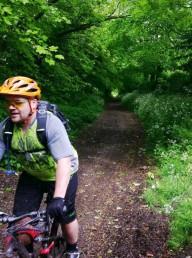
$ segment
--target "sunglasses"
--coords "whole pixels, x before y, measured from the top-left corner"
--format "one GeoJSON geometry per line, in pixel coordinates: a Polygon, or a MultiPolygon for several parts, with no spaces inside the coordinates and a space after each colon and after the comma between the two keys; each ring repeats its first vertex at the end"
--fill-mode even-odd
{"type": "Polygon", "coordinates": [[[23,107],[27,102],[27,100],[6,100],[6,103],[5,103],[7,107],[13,106],[17,109],[19,109],[23,107]]]}

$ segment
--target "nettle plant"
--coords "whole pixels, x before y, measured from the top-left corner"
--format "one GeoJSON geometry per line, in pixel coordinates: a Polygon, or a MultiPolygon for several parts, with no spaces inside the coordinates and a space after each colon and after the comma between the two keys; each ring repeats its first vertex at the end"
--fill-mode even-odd
{"type": "Polygon", "coordinates": [[[192,208],[191,202],[192,190],[191,184],[192,186],[192,149],[191,145],[185,146],[177,144],[173,144],[167,148],[157,147],[156,150],[156,157],[158,161],[158,169],[152,174],[155,176],[148,178],[148,188],[144,194],[145,198],[149,205],[155,207],[159,211],[164,213],[170,216],[170,235],[169,244],[170,248],[175,249],[179,248],[184,244],[191,243],[191,232],[192,224],[191,220],[192,208]]]}

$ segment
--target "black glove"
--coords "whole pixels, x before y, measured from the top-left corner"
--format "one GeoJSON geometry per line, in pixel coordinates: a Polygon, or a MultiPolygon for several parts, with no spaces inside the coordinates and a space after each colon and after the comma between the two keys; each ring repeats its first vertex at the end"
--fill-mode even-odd
{"type": "Polygon", "coordinates": [[[65,199],[61,197],[57,197],[53,198],[49,205],[48,204],[47,211],[48,215],[52,218],[55,218],[58,222],[62,222],[62,221],[66,216],[67,208],[65,204],[65,199]]]}

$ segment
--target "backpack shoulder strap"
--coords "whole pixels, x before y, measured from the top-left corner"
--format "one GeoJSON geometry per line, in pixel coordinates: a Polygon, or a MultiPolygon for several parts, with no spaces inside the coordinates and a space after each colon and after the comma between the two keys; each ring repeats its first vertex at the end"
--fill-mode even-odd
{"type": "Polygon", "coordinates": [[[47,148],[47,143],[46,130],[47,114],[47,102],[45,101],[41,101],[38,107],[37,116],[37,128],[36,133],[37,131],[37,136],[41,144],[46,148],[47,148]]]}
{"type": "Polygon", "coordinates": [[[10,118],[7,118],[5,122],[3,133],[3,140],[6,147],[6,150],[10,149],[11,145],[11,142],[13,134],[13,129],[14,125],[10,118]]]}

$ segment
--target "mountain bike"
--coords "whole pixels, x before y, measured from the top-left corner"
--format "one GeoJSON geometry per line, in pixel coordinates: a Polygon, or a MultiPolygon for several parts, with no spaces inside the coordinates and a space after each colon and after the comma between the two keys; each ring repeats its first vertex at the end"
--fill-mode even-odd
{"type": "Polygon", "coordinates": [[[60,228],[60,224],[54,220],[50,219],[45,210],[41,211],[36,211],[25,214],[18,217],[1,212],[0,213],[0,223],[8,225],[2,235],[4,242],[4,250],[0,254],[0,258],[10,257],[19,258],[59,258],[64,257],[65,247],[65,240],[63,236],[60,228]],[[33,252],[29,253],[27,249],[19,240],[18,235],[25,234],[29,235],[32,240],[33,244],[33,252]]]}

